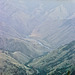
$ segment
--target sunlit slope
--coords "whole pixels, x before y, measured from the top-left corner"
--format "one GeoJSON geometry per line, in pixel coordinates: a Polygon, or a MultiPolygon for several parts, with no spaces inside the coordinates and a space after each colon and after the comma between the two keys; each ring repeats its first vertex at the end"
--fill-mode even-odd
{"type": "Polygon", "coordinates": [[[54,74],[59,75],[66,75],[68,70],[69,71],[72,73],[74,70],[75,72],[75,41],[72,41],[72,42],[61,47],[57,49],[57,50],[50,53],[45,56],[41,57],[37,59],[35,59],[28,65],[31,66],[39,70],[40,74],[40,75],[44,74],[42,75],[47,75],[45,74],[50,75],[56,75],[54,74]]]}
{"type": "Polygon", "coordinates": [[[36,74],[34,70],[27,67],[22,64],[21,65],[18,61],[11,57],[9,52],[8,51],[4,51],[4,53],[1,49],[0,51],[0,75],[34,75],[34,72],[36,74]]]}

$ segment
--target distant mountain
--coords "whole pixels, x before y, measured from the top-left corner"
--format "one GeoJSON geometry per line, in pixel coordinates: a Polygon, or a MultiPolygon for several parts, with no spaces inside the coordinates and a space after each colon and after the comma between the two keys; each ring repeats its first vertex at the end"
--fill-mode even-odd
{"type": "Polygon", "coordinates": [[[67,43],[73,41],[71,40],[75,40],[74,37],[75,39],[75,32],[74,34],[75,30],[75,28],[74,30],[75,26],[74,23],[75,25],[74,19],[75,21],[74,14],[75,13],[70,14],[68,11],[68,7],[67,9],[64,5],[59,5],[61,6],[57,6],[57,7],[47,11],[45,13],[43,16],[43,22],[34,28],[30,36],[31,37],[39,40],[40,39],[41,39],[47,42],[51,45],[51,47],[55,49],[56,48],[67,43]]]}
{"type": "MultiPolygon", "coordinates": [[[[5,26],[6,27],[12,31],[13,32],[11,32],[8,30],[10,33],[9,35],[14,36],[16,35],[16,37],[18,33],[20,36],[25,38],[28,34],[30,34],[33,28],[33,26],[29,24],[28,24],[31,19],[30,15],[26,13],[26,9],[25,4],[23,7],[23,4],[19,3],[21,2],[17,0],[17,2],[14,0],[9,1],[11,0],[1,0],[0,3],[0,26],[1,28],[2,22],[5,26]],[[10,25],[11,28],[9,28],[10,25]],[[16,30],[17,34],[15,32],[16,30]]],[[[3,32],[5,31],[0,31],[0,33],[3,32]]]]}
{"type": "MultiPolygon", "coordinates": [[[[69,38],[72,36],[75,37],[73,33],[72,35],[71,33],[74,32],[72,28],[73,27],[74,29],[74,21],[72,24],[72,20],[75,18],[72,18],[73,14],[74,14],[74,10],[70,11],[71,9],[69,5],[66,6],[66,4],[61,4],[60,2],[59,6],[57,2],[57,5],[54,5],[50,7],[44,4],[36,3],[37,5],[33,8],[34,7],[29,7],[28,2],[26,5],[26,1],[22,0],[23,1],[18,0],[14,1],[16,0],[1,0],[0,3],[0,36],[9,38],[10,37],[22,39],[25,38],[29,38],[29,37],[34,39],[41,40],[45,41],[50,44],[51,47],[55,49],[55,48],[61,46],[59,45],[63,45],[75,39],[69,38]],[[71,27],[66,26],[66,23],[69,22],[70,20],[71,27]],[[32,8],[31,10],[30,12],[30,8],[32,8]],[[69,28],[70,30],[68,33],[69,28]],[[71,20],[70,18],[71,16],[71,20]],[[70,33],[71,35],[69,35],[70,33]]],[[[71,3],[72,9],[74,6],[73,4],[73,7],[71,3]]]]}
{"type": "Polygon", "coordinates": [[[68,72],[69,70],[72,75],[75,75],[71,73],[75,71],[75,41],[72,41],[72,42],[63,46],[58,48],[57,50],[53,51],[52,52],[47,54],[47,55],[37,58],[39,59],[34,59],[28,66],[38,69],[40,74],[38,75],[43,75],[41,74],[46,75],[66,75],[68,72]]]}
{"type": "Polygon", "coordinates": [[[71,19],[75,18],[75,13],[74,13],[68,18],[71,19]]]}
{"type": "MultiPolygon", "coordinates": [[[[32,35],[37,32],[36,31],[39,29],[40,30],[41,29],[41,32],[43,28],[42,27],[44,27],[45,28],[46,27],[46,28],[49,27],[50,28],[52,26],[52,27],[58,27],[59,25],[58,25],[58,22],[56,24],[55,21],[61,21],[65,19],[67,19],[68,16],[69,16],[69,14],[67,10],[63,5],[61,5],[47,11],[43,14],[44,17],[43,17],[44,20],[43,20],[43,23],[36,27],[36,29],[35,29],[34,33],[32,33],[32,35]],[[48,26],[46,27],[46,26],[48,26]],[[56,14],[57,14],[57,15],[56,14]],[[54,23],[53,22],[54,22],[54,23]],[[38,27],[38,28],[37,28],[38,27]]],[[[60,25],[61,25],[61,22],[60,22],[60,25]]]]}
{"type": "Polygon", "coordinates": [[[15,38],[20,38],[21,36],[13,27],[9,25],[4,22],[0,22],[0,37],[4,37],[15,38]]]}

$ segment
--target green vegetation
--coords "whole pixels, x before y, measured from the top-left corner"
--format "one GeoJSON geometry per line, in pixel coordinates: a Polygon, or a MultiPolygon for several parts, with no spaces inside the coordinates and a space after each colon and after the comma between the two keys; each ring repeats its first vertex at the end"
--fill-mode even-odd
{"type": "Polygon", "coordinates": [[[31,66],[39,70],[40,74],[38,75],[43,75],[41,74],[46,75],[46,74],[49,75],[67,75],[68,71],[72,72],[70,73],[71,75],[74,70],[75,72],[75,41],[72,41],[72,42],[57,49],[58,50],[53,51],[50,53],[49,53],[45,56],[41,57],[37,59],[35,59],[27,66],[31,66]]]}

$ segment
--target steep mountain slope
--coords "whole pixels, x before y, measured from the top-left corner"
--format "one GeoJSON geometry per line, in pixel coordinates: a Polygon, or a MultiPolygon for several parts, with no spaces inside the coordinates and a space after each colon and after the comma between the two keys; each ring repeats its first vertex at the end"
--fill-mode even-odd
{"type": "MultiPolygon", "coordinates": [[[[41,18],[40,20],[38,19],[39,17],[38,18],[39,15],[34,15],[34,13],[32,13],[34,10],[35,12],[35,8],[30,14],[29,12],[30,12],[29,8],[27,8],[26,4],[25,6],[26,2],[25,0],[21,0],[24,2],[22,2],[19,0],[14,1],[16,0],[0,0],[0,23],[3,23],[5,26],[6,27],[9,29],[8,32],[9,30],[10,34],[8,34],[16,37],[18,36],[18,35],[25,38],[27,36],[30,34],[31,34],[31,33],[35,27],[35,26],[40,24],[41,18]],[[10,31],[11,29],[11,31],[13,32],[11,32],[10,31]],[[16,34],[15,32],[16,30],[16,34]]],[[[2,31],[1,29],[0,33],[2,34],[2,32],[4,32],[4,34],[7,32],[2,31]]],[[[39,14],[41,15],[40,17],[40,19],[42,15],[41,14],[41,13],[39,14]]],[[[36,14],[38,12],[35,13],[36,14]]]]}
{"type": "Polygon", "coordinates": [[[75,40],[75,32],[74,34],[75,30],[74,27],[75,29],[75,24],[74,26],[75,22],[75,20],[74,22],[75,18],[73,14],[74,14],[73,12],[70,16],[68,10],[68,9],[63,6],[65,5],[61,5],[57,7],[48,11],[45,16],[43,14],[43,18],[46,19],[42,21],[44,22],[40,24],[41,25],[36,26],[32,33],[31,33],[30,37],[37,39],[41,39],[47,42],[51,45],[51,47],[55,49],[56,48],[67,43],[73,41],[71,40],[75,40]]]}
{"type": "MultiPolygon", "coordinates": [[[[39,0],[40,1],[30,0],[32,1],[22,0],[0,0],[0,70],[1,74],[3,74],[3,70],[6,75],[37,75],[38,70],[32,67],[29,68],[23,65],[25,64],[25,65],[32,61],[32,59],[34,59],[40,56],[46,55],[46,54],[52,50],[73,40],[75,40],[75,18],[73,14],[74,12],[75,14],[74,6],[75,8],[75,4],[72,3],[70,3],[71,5],[61,3],[57,2],[47,2],[39,0]],[[17,71],[15,74],[13,73],[16,71],[17,71]],[[73,8],[71,7],[72,5],[73,4],[73,8]]],[[[47,71],[47,73],[51,74],[50,70],[54,71],[51,73],[54,73],[55,69],[56,68],[60,65],[62,65],[58,63],[62,63],[60,62],[62,61],[52,60],[51,59],[55,59],[55,57],[56,55],[59,60],[58,55],[58,51],[57,50],[55,55],[55,52],[54,51],[55,56],[52,55],[53,58],[50,58],[51,62],[52,66],[49,67],[55,67],[52,69],[48,67],[50,63],[48,64],[47,63],[49,60],[46,62],[47,66],[47,68],[43,63],[42,65],[38,65],[38,63],[40,63],[38,59],[37,58],[38,62],[37,63],[35,59],[35,63],[36,62],[38,66],[34,66],[37,67],[41,66],[40,70],[41,69],[42,70],[40,74],[44,73],[44,75],[47,71]],[[53,64],[57,62],[59,65],[55,64],[53,64]],[[42,69],[45,68],[46,72],[42,69]]],[[[48,54],[48,55],[41,58],[40,61],[49,57],[46,57],[51,55],[52,54],[48,54]]],[[[61,52],[62,55],[64,55],[62,52],[64,51],[61,49],[60,49],[59,57],[61,52]]],[[[63,61],[62,64],[63,65],[64,65],[63,61]]],[[[59,70],[58,68],[57,70],[59,70]]],[[[64,59],[65,61],[65,58],[64,59]]],[[[61,72],[61,69],[60,70],[61,72]]]]}
{"type": "Polygon", "coordinates": [[[21,0],[17,1],[19,0],[14,1],[16,0],[0,0],[0,36],[5,37],[7,37],[22,38],[22,39],[30,36],[30,37],[34,38],[38,38],[38,40],[41,39],[45,41],[50,44],[52,48],[54,48],[59,47],[59,46],[69,42],[73,40],[71,38],[71,40],[69,39],[70,37],[71,36],[75,37],[73,33],[73,35],[71,33],[72,33],[72,29],[71,31],[72,27],[73,27],[75,26],[73,25],[72,24],[74,24],[74,22],[71,24],[71,26],[73,26],[71,27],[66,26],[66,23],[70,21],[71,22],[70,20],[65,20],[73,14],[73,11],[71,14],[69,13],[71,9],[69,11],[70,6],[68,5],[67,4],[68,7],[65,6],[67,5],[63,4],[60,3],[60,5],[54,5],[54,7],[51,6],[51,7],[44,4],[37,3],[37,6],[36,6],[30,10],[31,6],[30,8],[29,6],[25,0],[19,1],[21,0]],[[71,34],[71,35],[67,34],[69,33],[71,34]],[[69,28],[70,30],[68,33],[69,28]],[[64,41],[65,36],[66,38],[64,41]],[[64,27],[63,25],[64,23],[64,27]],[[69,37],[67,37],[68,35],[69,37]],[[60,36],[62,37],[59,37],[60,36]]]}
{"type": "MultiPolygon", "coordinates": [[[[5,24],[5,26],[10,29],[9,26],[11,27],[11,31],[13,31],[13,33],[10,32],[12,34],[9,34],[9,35],[12,35],[12,36],[17,35],[15,32],[15,31],[22,36],[21,37],[25,37],[30,32],[30,30],[27,23],[29,18],[29,15],[25,13],[25,11],[23,11],[25,9],[25,6],[23,7],[22,4],[21,5],[19,1],[16,2],[15,0],[2,0],[0,1],[0,20],[1,20],[1,22],[3,22],[5,24]],[[14,29],[12,30],[12,29],[14,29]],[[16,30],[14,31],[14,30],[16,30]],[[16,8],[15,8],[16,7],[16,8]],[[14,33],[14,34],[13,33],[14,33]]],[[[8,30],[9,31],[9,30],[8,30]]],[[[0,33],[1,33],[1,32],[0,33]]]]}
{"type": "Polygon", "coordinates": [[[29,68],[24,65],[19,63],[18,61],[11,57],[9,52],[8,51],[4,51],[0,50],[0,75],[32,75],[36,74],[37,75],[37,74],[33,69],[29,68]]]}
{"type": "Polygon", "coordinates": [[[1,37],[5,37],[18,38],[22,38],[22,37],[13,27],[9,25],[4,22],[0,22],[0,35],[1,37]]]}
{"type": "Polygon", "coordinates": [[[75,18],[73,18],[71,19],[56,20],[50,20],[45,22],[41,25],[38,26],[40,27],[38,27],[32,32],[31,37],[38,39],[42,39],[49,43],[52,47],[52,48],[56,48],[67,43],[73,41],[71,40],[75,40],[75,18]]]}
{"type": "Polygon", "coordinates": [[[60,26],[58,28],[55,33],[54,31],[54,33],[55,34],[47,36],[46,40],[52,43],[54,46],[52,47],[56,46],[55,47],[57,46],[58,48],[61,44],[62,45],[66,44],[67,41],[67,43],[73,41],[71,40],[75,40],[75,18],[71,19],[65,21],[67,22],[65,22],[60,26]],[[50,40],[51,41],[49,41],[49,40],[50,40]],[[57,45],[57,43],[58,43],[58,44],[57,45]]]}
{"type": "Polygon", "coordinates": [[[42,36],[42,38],[43,38],[49,34],[46,34],[46,33],[50,32],[51,33],[50,29],[51,30],[55,30],[52,28],[59,28],[57,27],[63,23],[63,21],[61,20],[67,19],[69,13],[68,13],[66,8],[62,5],[61,5],[57,7],[55,7],[55,8],[48,11],[45,16],[43,14],[44,17],[43,18],[45,19],[42,24],[36,27],[36,30],[35,28],[31,35],[31,36],[38,37],[36,35],[38,34],[42,36]],[[46,28],[48,30],[45,32],[46,28]],[[45,33],[45,34],[43,33],[44,31],[45,33]],[[57,15],[56,16],[56,14],[57,14],[57,15]]]}
{"type": "Polygon", "coordinates": [[[10,38],[6,38],[0,37],[0,49],[4,50],[5,51],[9,51],[15,59],[16,59],[20,62],[24,64],[24,63],[29,61],[29,60],[34,58],[40,56],[49,51],[49,49],[41,45],[38,41],[34,40],[33,40],[28,39],[30,40],[26,39],[10,38]]]}
{"type": "Polygon", "coordinates": [[[45,74],[50,75],[66,75],[68,70],[69,71],[72,73],[74,70],[75,72],[75,41],[72,41],[72,42],[61,47],[57,49],[57,50],[47,54],[46,56],[41,57],[37,59],[34,59],[28,66],[34,67],[35,68],[39,70],[40,74],[40,75],[44,74],[42,75],[47,75],[45,74]]]}

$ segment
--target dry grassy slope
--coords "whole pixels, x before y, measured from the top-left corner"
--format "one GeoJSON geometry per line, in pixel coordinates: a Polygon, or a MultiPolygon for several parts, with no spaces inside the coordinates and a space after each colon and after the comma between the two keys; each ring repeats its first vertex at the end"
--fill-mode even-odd
{"type": "Polygon", "coordinates": [[[16,59],[18,61],[23,64],[29,61],[29,60],[42,55],[45,53],[47,53],[49,50],[50,49],[45,47],[37,41],[33,39],[25,39],[11,38],[6,38],[0,37],[0,49],[2,49],[4,51],[9,51],[12,57],[16,59]]]}
{"type": "Polygon", "coordinates": [[[55,75],[53,74],[60,75],[66,75],[67,71],[70,70],[71,72],[72,73],[75,69],[75,41],[72,41],[72,42],[63,46],[59,48],[55,51],[53,51],[45,56],[41,57],[37,59],[35,59],[27,66],[31,66],[38,69],[40,71],[40,75],[44,74],[43,75],[49,74],[47,75],[55,75]]]}
{"type": "Polygon", "coordinates": [[[32,75],[36,72],[34,70],[29,68],[24,65],[19,63],[18,61],[11,57],[8,51],[4,51],[0,50],[0,75],[32,75]]]}

